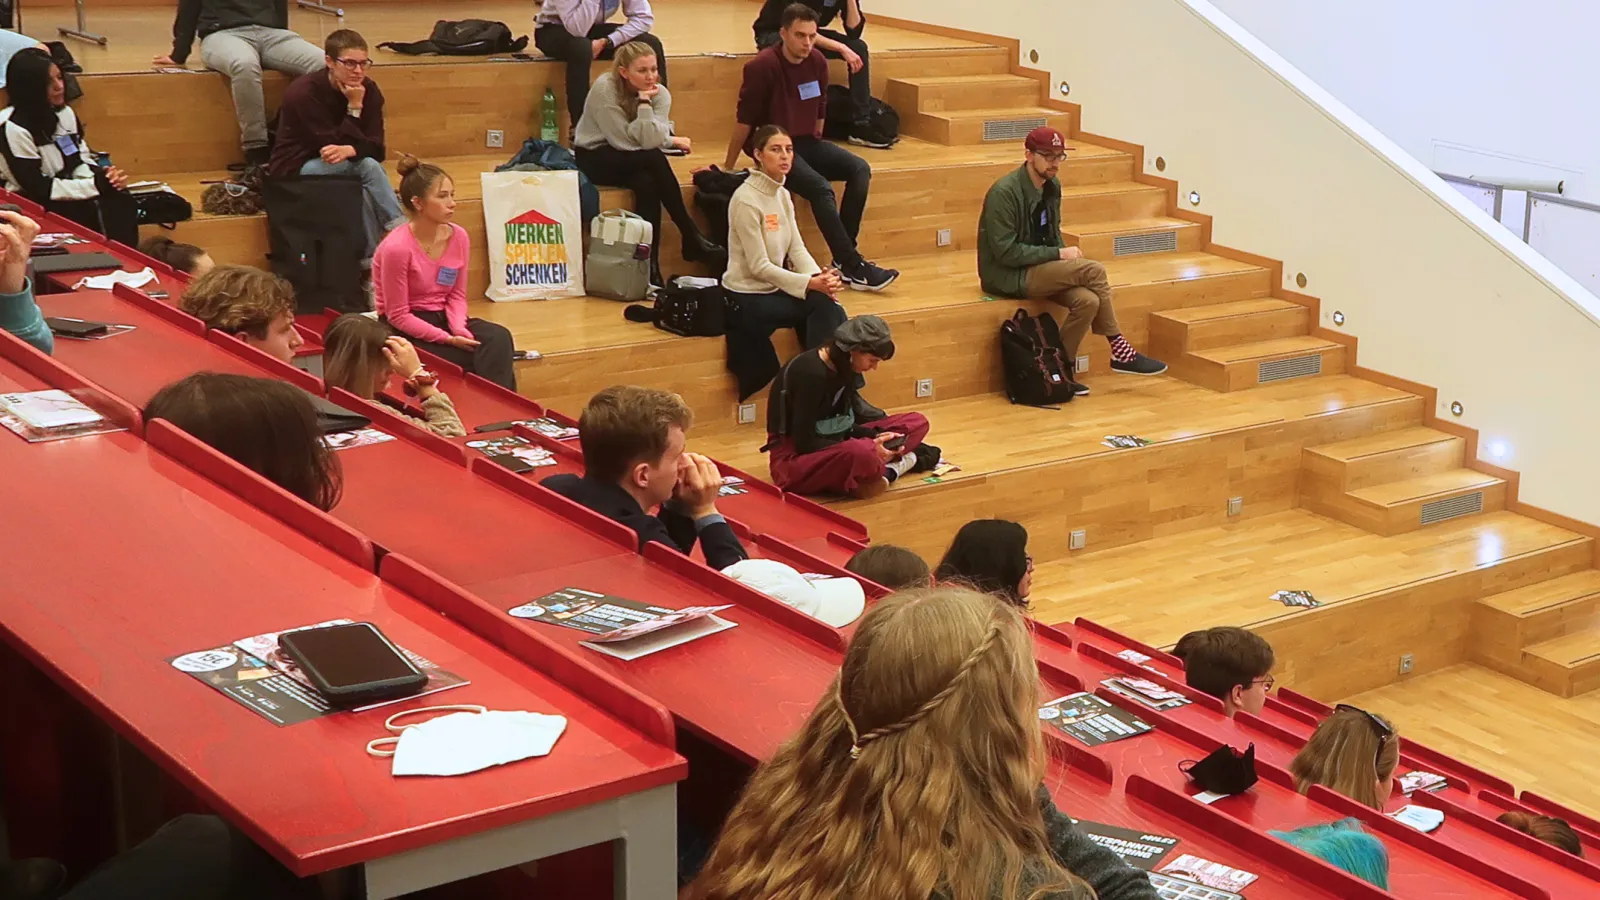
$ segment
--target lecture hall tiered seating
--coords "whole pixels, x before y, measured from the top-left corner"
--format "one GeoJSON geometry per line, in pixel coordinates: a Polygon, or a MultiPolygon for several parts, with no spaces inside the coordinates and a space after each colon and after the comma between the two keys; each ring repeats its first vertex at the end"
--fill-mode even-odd
{"type": "MultiPolygon", "coordinates": [[[[678,822],[712,831],[743,774],[794,732],[832,676],[850,636],[659,546],[639,551],[632,533],[538,486],[540,475],[582,469],[581,451],[518,425],[507,429],[553,451],[557,466],[524,476],[398,418],[399,394],[369,404],[214,331],[174,307],[187,277],[87,233],[73,252],[110,251],[130,270],[155,267],[166,301],[126,287],[100,292],[57,282],[38,298],[44,313],[138,326],[113,340],[59,343],[52,358],[0,334],[0,391],[71,390],[128,430],[43,445],[0,439],[12,486],[3,526],[11,556],[0,614],[8,684],[7,724],[39,736],[2,772],[7,808],[35,811],[26,828],[11,822],[12,851],[96,862],[116,846],[95,805],[133,792],[145,809],[215,811],[301,876],[359,866],[368,896],[387,897],[455,882],[513,897],[534,884],[554,897],[672,897],[678,822]],[[359,749],[382,732],[383,712],[344,714],[279,729],[176,674],[166,660],[245,635],[342,617],[375,622],[400,643],[473,682],[457,702],[566,714],[571,725],[552,756],[461,779],[397,781],[359,749]],[[163,422],[142,422],[137,411],[161,385],[198,370],[282,378],[364,414],[394,440],[341,452],[345,498],[331,513],[316,511],[163,422]],[[509,616],[511,607],[573,585],[678,606],[725,605],[737,628],[628,663],[577,646],[578,634],[509,616]],[[117,735],[117,759],[97,745],[97,720],[117,735]],[[391,503],[400,480],[430,488],[404,491],[405,516],[391,503]]],[[[1349,376],[1355,347],[1316,332],[1314,300],[1281,291],[1278,264],[1211,245],[1209,218],[1180,213],[1170,183],[1141,174],[1141,148],[1085,132],[1078,107],[1043,103],[1038,81],[1010,68],[1011,49],[963,42],[875,54],[876,91],[901,109],[907,140],[869,158],[877,173],[863,236],[866,253],[907,273],[891,292],[846,301],[891,320],[902,352],[875,377],[867,395],[882,406],[930,409],[938,442],[964,470],[943,483],[907,484],[873,504],[817,504],[766,484],[756,428],[741,427],[718,343],[674,338],[622,322],[617,305],[589,299],[482,309],[546,357],[523,365],[515,394],[435,361],[468,429],[546,416],[565,422],[617,374],[679,390],[698,412],[693,441],[750,489],[719,504],[753,553],[830,575],[871,538],[907,544],[933,558],[965,518],[999,514],[1028,524],[1039,565],[1036,643],[1044,698],[1090,690],[1153,724],[1152,734],[1087,748],[1049,728],[1049,791],[1073,817],[1179,838],[1176,849],[1258,874],[1246,898],[1577,898],[1600,894],[1600,869],[1494,822],[1507,809],[1564,815],[1594,854],[1600,823],[1481,767],[1407,736],[1401,768],[1444,774],[1445,790],[1391,798],[1445,811],[1445,825],[1424,835],[1322,788],[1296,794],[1287,764],[1331,707],[1311,696],[1340,697],[1380,683],[1357,662],[1338,674],[1318,669],[1314,644],[1356,600],[1411,601],[1420,576],[1444,595],[1467,590],[1441,557],[1395,581],[1343,582],[1324,608],[1251,621],[1279,647],[1282,687],[1259,716],[1223,717],[1220,703],[1183,685],[1181,662],[1162,650],[1187,628],[1231,621],[1239,606],[1221,600],[1141,620],[1150,597],[1104,590],[1140,548],[1220,525],[1220,499],[1239,490],[1264,500],[1247,514],[1391,555],[1415,551],[1406,535],[1476,546],[1475,601],[1500,615],[1530,615],[1592,567],[1592,540],[1514,515],[1506,479],[1466,467],[1465,436],[1434,429],[1413,389],[1349,376]],[[979,295],[970,264],[977,206],[986,185],[1016,162],[1015,144],[982,141],[985,120],[1041,116],[1072,134],[1076,153],[1064,168],[1066,237],[1109,263],[1128,337],[1173,362],[1172,378],[1126,388],[1108,383],[1104,342],[1086,341],[1097,395],[1046,425],[999,402],[991,332],[1016,306],[979,295]],[[1383,839],[1392,867],[1386,893],[1266,834],[1349,816],[1383,839]],[[1261,780],[1249,793],[1203,804],[1179,766],[1224,745],[1255,746],[1261,780]],[[1101,687],[1106,678],[1152,678],[1193,702],[1156,713],[1101,687]],[[1477,493],[1483,514],[1423,530],[1424,503],[1477,493]],[[1131,431],[1157,439],[1137,457],[1106,454],[1099,436],[1131,431]],[[1070,562],[1061,514],[1102,543],[1070,562]],[[916,398],[912,375],[935,378],[936,400],[916,398]],[[1276,383],[1276,364],[1316,371],[1276,383]],[[941,227],[954,232],[946,249],[925,239],[941,227]],[[1486,557],[1483,536],[1505,536],[1486,557]]],[[[466,152],[486,121],[521,135],[541,86],[560,79],[558,66],[466,63],[384,66],[394,145],[452,168],[465,197],[458,217],[474,234],[473,295],[483,287],[482,218],[473,175],[498,159],[466,152]],[[445,70],[455,91],[504,90],[505,109],[474,107],[471,123],[447,129],[401,98],[427,96],[445,70]]],[[[226,96],[214,78],[183,79],[162,102],[192,105],[194,137],[159,154],[110,113],[122,76],[91,77],[83,104],[124,166],[142,162],[184,191],[228,162],[226,96]]],[[[702,143],[680,172],[721,151],[738,59],[672,59],[678,128],[702,143]]],[[[262,221],[200,217],[178,230],[225,262],[265,263],[262,221]]],[[[1554,660],[1529,675],[1574,692],[1589,672],[1554,660]]],[[[82,231],[14,197],[50,231],[82,231]]],[[[325,320],[302,321],[311,354],[325,320]]],[[[1483,655],[1504,649],[1487,635],[1472,636],[1483,655]]],[[[822,244],[806,213],[807,243],[822,244]]]]}

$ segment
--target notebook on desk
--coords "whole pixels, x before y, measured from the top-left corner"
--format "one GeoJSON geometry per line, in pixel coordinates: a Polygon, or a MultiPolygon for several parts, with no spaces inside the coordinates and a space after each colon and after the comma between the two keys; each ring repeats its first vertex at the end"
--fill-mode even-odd
{"type": "Polygon", "coordinates": [[[30,260],[36,273],[48,274],[101,269],[121,269],[122,265],[120,260],[110,254],[98,252],[72,253],[44,256],[31,256],[30,260]]]}

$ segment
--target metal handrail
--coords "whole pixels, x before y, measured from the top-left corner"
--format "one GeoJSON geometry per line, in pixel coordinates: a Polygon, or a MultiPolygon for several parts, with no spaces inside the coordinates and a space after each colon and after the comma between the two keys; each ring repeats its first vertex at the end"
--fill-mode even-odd
{"type": "Polygon", "coordinates": [[[1505,188],[1504,185],[1440,172],[1435,172],[1441,179],[1449,183],[1490,190],[1494,191],[1494,206],[1492,215],[1496,221],[1500,221],[1505,188]]]}
{"type": "Polygon", "coordinates": [[[1540,202],[1580,209],[1600,213],[1600,205],[1578,201],[1555,195],[1531,191],[1527,193],[1524,226],[1522,237],[1523,241],[1527,242],[1530,236],[1533,217],[1533,209],[1535,202],[1540,202]]]}

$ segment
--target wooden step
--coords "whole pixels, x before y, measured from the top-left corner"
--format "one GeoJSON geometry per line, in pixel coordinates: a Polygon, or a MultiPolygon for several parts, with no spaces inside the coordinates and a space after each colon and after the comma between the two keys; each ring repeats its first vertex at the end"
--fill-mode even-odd
{"type": "Polygon", "coordinates": [[[1078,223],[1114,220],[1135,220],[1162,217],[1166,211],[1167,195],[1163,188],[1132,181],[1119,181],[1099,184],[1062,184],[1061,217],[1063,232],[1071,231],[1078,223]]]}
{"type": "Polygon", "coordinates": [[[1044,125],[1059,129],[1064,135],[1073,133],[1073,117],[1070,112],[1034,106],[989,107],[938,112],[920,112],[897,109],[901,116],[901,134],[948,145],[999,143],[1015,146],[1020,151],[1023,139],[1033,128],[1044,125]]]}
{"type": "Polygon", "coordinates": [[[1299,378],[1339,373],[1344,371],[1345,357],[1343,345],[1326,339],[1308,336],[1298,336],[1235,345],[1183,354],[1173,367],[1173,374],[1217,391],[1226,392],[1255,388],[1260,385],[1299,378]]]}
{"type": "Polygon", "coordinates": [[[1470,646],[1474,660],[1515,677],[1521,677],[1522,650],[1530,645],[1553,640],[1585,627],[1600,608],[1600,570],[1586,569],[1514,590],[1480,598],[1473,606],[1470,633],[1470,646]]]}
{"type": "Polygon", "coordinates": [[[887,82],[885,100],[904,115],[911,112],[929,113],[999,107],[1026,107],[1039,102],[1041,87],[1038,81],[1022,76],[996,73],[980,75],[947,75],[892,78],[887,82]]]}
{"type": "Polygon", "coordinates": [[[1464,460],[1465,443],[1463,439],[1431,428],[1417,427],[1364,436],[1328,445],[1306,448],[1303,463],[1307,471],[1329,479],[1343,491],[1354,491],[1387,483],[1461,468],[1464,460]]]}
{"type": "Polygon", "coordinates": [[[1077,222],[1062,228],[1067,245],[1079,246],[1087,257],[1100,260],[1155,252],[1200,250],[1203,246],[1204,230],[1199,223],[1165,216],[1094,222],[1077,222]]]}
{"type": "MultiPolygon", "coordinates": [[[[1506,483],[1497,477],[1467,469],[1454,469],[1400,480],[1348,492],[1328,498],[1341,509],[1334,517],[1382,535],[1390,535],[1414,530],[1436,522],[1505,508],[1506,483]]],[[[1305,504],[1321,512],[1315,505],[1305,504]]]]}
{"type": "Polygon", "coordinates": [[[1271,297],[1258,297],[1234,302],[1163,311],[1151,317],[1151,348],[1162,358],[1175,359],[1187,352],[1196,352],[1230,346],[1306,335],[1309,328],[1309,310],[1299,304],[1271,297]]]}
{"type": "Polygon", "coordinates": [[[1524,665],[1530,682],[1547,691],[1568,698],[1587,693],[1600,687],[1600,623],[1591,618],[1588,626],[1579,631],[1529,646],[1524,653],[1524,665]]]}

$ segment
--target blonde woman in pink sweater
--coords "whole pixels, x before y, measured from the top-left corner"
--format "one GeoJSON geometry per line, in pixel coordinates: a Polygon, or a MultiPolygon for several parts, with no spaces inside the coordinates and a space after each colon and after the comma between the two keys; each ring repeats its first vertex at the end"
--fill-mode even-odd
{"type": "Polygon", "coordinates": [[[401,203],[410,219],[408,225],[393,230],[380,243],[373,257],[372,276],[377,312],[390,327],[419,347],[501,386],[516,391],[512,338],[505,326],[467,316],[466,288],[470,243],[466,231],[452,222],[456,205],[453,180],[442,169],[407,155],[399,161],[401,203]]]}

